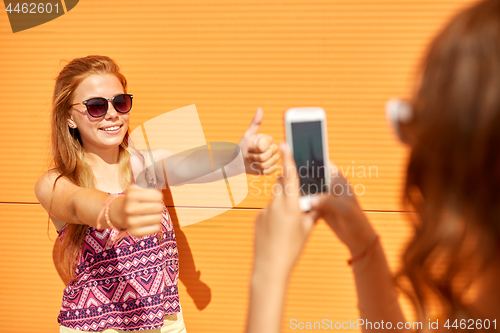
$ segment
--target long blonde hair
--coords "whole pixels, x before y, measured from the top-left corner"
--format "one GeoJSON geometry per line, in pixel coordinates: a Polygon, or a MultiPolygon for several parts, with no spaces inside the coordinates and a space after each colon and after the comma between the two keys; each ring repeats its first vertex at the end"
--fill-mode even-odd
{"type": "MultiPolygon", "coordinates": [[[[84,152],[80,135],[78,129],[69,128],[67,121],[71,107],[73,93],[80,83],[87,77],[94,74],[111,74],[117,76],[126,94],[127,81],[124,75],[120,72],[119,67],[112,59],[106,56],[93,55],[85,57],[73,59],[61,70],[56,79],[52,105],[51,125],[52,129],[51,142],[54,166],[59,174],[54,183],[54,189],[60,177],[65,177],[77,185],[84,188],[95,188],[95,179],[92,169],[84,159],[84,152]]],[[[75,267],[79,258],[84,238],[89,228],[89,225],[67,224],[62,240],[62,251],[60,251],[60,265],[63,273],[73,278],[75,274],[75,267]]],[[[120,180],[122,188],[126,188],[131,180],[124,175],[130,175],[130,156],[128,150],[129,130],[119,147],[119,171],[122,176],[120,180]]]]}

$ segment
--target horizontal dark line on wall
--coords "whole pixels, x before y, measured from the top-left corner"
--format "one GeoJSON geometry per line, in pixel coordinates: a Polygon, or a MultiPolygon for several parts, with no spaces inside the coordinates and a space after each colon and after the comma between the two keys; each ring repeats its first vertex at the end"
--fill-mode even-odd
{"type": "Polygon", "coordinates": [[[20,205],[39,205],[39,203],[37,202],[0,202],[0,204],[5,204],[5,205],[9,204],[20,205]]]}
{"type": "MultiPolygon", "coordinates": [[[[198,209],[224,209],[247,210],[261,210],[264,208],[256,207],[222,207],[224,206],[218,207],[209,207],[187,206],[167,206],[167,208],[175,208],[198,209]]],[[[415,212],[409,211],[386,210],[364,210],[364,212],[369,213],[413,213],[415,212]]],[[[39,205],[39,203],[35,202],[0,202],[0,206],[1,204],[8,205],[8,204],[15,205],[39,205]]]]}

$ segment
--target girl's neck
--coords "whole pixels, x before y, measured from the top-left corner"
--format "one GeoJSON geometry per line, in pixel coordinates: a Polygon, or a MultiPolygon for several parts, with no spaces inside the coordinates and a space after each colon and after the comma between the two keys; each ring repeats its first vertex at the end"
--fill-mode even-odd
{"type": "Polygon", "coordinates": [[[119,153],[119,147],[113,147],[109,149],[102,149],[96,150],[98,149],[89,150],[85,149],[84,157],[86,161],[91,167],[93,169],[98,168],[96,169],[105,168],[118,163],[119,153]]]}
{"type": "Polygon", "coordinates": [[[115,150],[101,151],[85,151],[85,159],[91,168],[95,178],[95,183],[96,189],[110,193],[119,193],[124,190],[120,181],[119,152],[118,146],[115,150]]]}

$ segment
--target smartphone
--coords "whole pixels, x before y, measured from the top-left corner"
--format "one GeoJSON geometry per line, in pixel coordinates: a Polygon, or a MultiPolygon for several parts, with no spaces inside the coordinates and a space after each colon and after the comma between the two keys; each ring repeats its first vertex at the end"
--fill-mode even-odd
{"type": "Polygon", "coordinates": [[[325,111],[319,107],[298,107],[288,109],[285,113],[285,132],[286,140],[293,153],[296,164],[300,182],[300,187],[301,195],[299,203],[302,211],[310,211],[310,204],[309,200],[311,195],[317,194],[328,191],[330,187],[330,182],[329,161],[326,116],[325,111]]]}

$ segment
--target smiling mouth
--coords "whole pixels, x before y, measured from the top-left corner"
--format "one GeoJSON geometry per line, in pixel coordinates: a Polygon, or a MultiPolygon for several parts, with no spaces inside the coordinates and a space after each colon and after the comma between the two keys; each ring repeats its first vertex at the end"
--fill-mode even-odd
{"type": "Polygon", "coordinates": [[[123,126],[121,125],[116,125],[118,126],[113,126],[104,128],[100,128],[100,130],[105,131],[115,131],[121,128],[123,126]]]}

